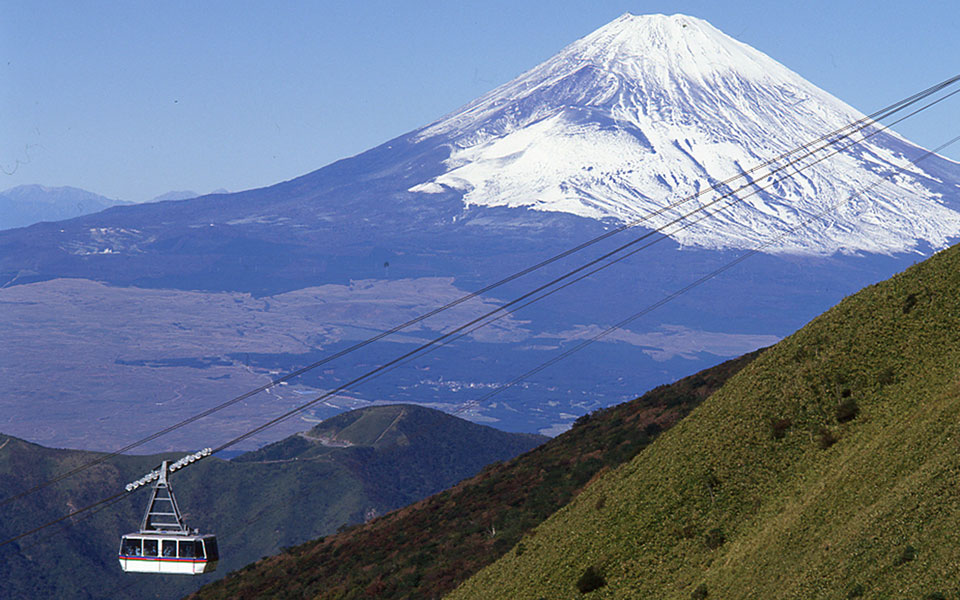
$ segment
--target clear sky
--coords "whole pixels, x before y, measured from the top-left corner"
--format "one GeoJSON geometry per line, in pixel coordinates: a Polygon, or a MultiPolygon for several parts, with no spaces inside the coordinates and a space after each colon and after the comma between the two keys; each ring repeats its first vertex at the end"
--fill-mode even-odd
{"type": "MultiPolygon", "coordinates": [[[[960,5],[954,1],[747,1],[487,0],[480,2],[427,0],[338,2],[25,1],[0,0],[0,190],[26,183],[76,186],[114,198],[141,202],[171,190],[249,189],[296,177],[428,123],[532,67],[623,13],[682,13],[706,19],[721,30],[767,54],[834,95],[867,113],[960,72],[960,5]]],[[[925,117],[897,126],[899,132],[922,146],[933,147],[960,132],[960,101],[953,100],[925,117]]],[[[960,149],[946,154],[960,161],[960,149]]]]}

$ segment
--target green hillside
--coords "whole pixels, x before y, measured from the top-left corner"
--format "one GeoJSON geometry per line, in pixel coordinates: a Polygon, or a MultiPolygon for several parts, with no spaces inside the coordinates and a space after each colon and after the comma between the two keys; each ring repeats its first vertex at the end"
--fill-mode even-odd
{"type": "MultiPolygon", "coordinates": [[[[566,503],[600,472],[630,460],[654,438],[682,418],[759,353],[755,352],[651,391],[640,398],[581,418],[571,430],[510,462],[491,465],[480,474],[430,498],[350,530],[296,547],[247,567],[199,591],[194,598],[211,599],[261,598],[400,599],[438,598],[484,566],[510,550],[524,534],[566,503]]],[[[361,424],[344,415],[343,419],[328,421],[334,432],[318,427],[310,435],[343,440],[354,434],[371,442],[371,436],[363,436],[361,424]]]]}
{"type": "Polygon", "coordinates": [[[549,440],[544,435],[508,433],[461,419],[436,410],[413,405],[387,405],[370,407],[341,414],[326,420],[310,430],[236,458],[233,462],[313,461],[323,463],[335,456],[336,462],[350,469],[363,484],[363,493],[373,511],[352,516],[345,522],[358,523],[371,516],[386,513],[385,507],[398,508],[424,498],[477,473],[491,462],[514,457],[549,440]]]}
{"type": "Polygon", "coordinates": [[[766,599],[859,598],[960,598],[960,247],[955,247],[847,299],[759,357],[685,419],[628,464],[606,475],[531,533],[498,562],[476,575],[449,597],[454,599],[529,598],[759,598],[766,599]]]}
{"type": "MultiPolygon", "coordinates": [[[[194,578],[122,574],[115,556],[120,535],[137,529],[148,495],[146,490],[131,494],[119,503],[65,529],[55,528],[0,548],[0,598],[117,599],[179,597],[254,560],[375,515],[409,504],[478,472],[485,464],[515,456],[545,441],[543,436],[506,433],[459,419],[431,409],[406,405],[365,408],[341,415],[303,433],[230,461],[207,459],[176,473],[170,480],[189,525],[218,535],[222,560],[216,573],[194,578]],[[329,446],[317,432],[352,441],[350,445],[329,446]]],[[[164,458],[180,458],[180,454],[157,456],[121,456],[23,500],[4,506],[0,515],[0,539],[5,539],[120,491],[124,485],[152,469],[164,458]]],[[[46,448],[0,434],[0,499],[92,459],[96,453],[46,448]]]]}

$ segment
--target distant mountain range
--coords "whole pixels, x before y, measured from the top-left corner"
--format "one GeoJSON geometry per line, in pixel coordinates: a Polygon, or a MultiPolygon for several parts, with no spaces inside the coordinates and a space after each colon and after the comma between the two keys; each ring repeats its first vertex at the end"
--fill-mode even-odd
{"type": "MultiPolygon", "coordinates": [[[[541,65],[434,123],[293,180],[256,190],[132,206],[119,206],[73,220],[0,232],[0,338],[15,340],[20,351],[0,366],[7,385],[0,401],[8,432],[36,441],[102,449],[105,439],[133,439],[337,351],[636,219],[637,226],[409,329],[256,398],[204,429],[214,442],[247,430],[278,404],[289,408],[349,381],[355,376],[679,216],[679,211],[718,200],[708,187],[742,174],[749,183],[732,206],[707,219],[679,222],[643,252],[439,350],[318,405],[303,418],[316,419],[385,399],[454,410],[471,401],[467,417],[513,430],[559,434],[584,413],[634,397],[636,393],[779,340],[850,293],[903,269],[960,234],[960,165],[936,155],[912,166],[925,151],[893,133],[871,127],[869,140],[782,181],[751,168],[864,116],[763,55],[693,17],[626,15],[567,47],[541,65]],[[765,251],[527,381],[480,403],[498,387],[766,242],[765,251]],[[697,191],[706,194],[677,208],[671,205],[697,191]]],[[[250,448],[291,434],[302,422],[250,441],[250,448]]],[[[181,447],[196,435],[186,430],[153,449],[181,447]]]]}
{"type": "Polygon", "coordinates": [[[39,185],[22,185],[0,192],[0,229],[9,229],[28,226],[42,221],[59,221],[98,212],[112,206],[125,205],[131,203],[105,197],[81,189],[70,187],[47,187],[39,185]]]}
{"type": "MultiPolygon", "coordinates": [[[[122,574],[116,556],[120,535],[137,530],[148,493],[134,493],[120,503],[65,528],[55,527],[0,548],[0,598],[135,599],[179,597],[260,557],[407,505],[475,474],[487,463],[513,458],[547,440],[541,436],[506,433],[414,405],[388,405],[348,412],[264,449],[227,461],[211,458],[176,473],[170,480],[188,525],[217,534],[222,558],[216,573],[195,578],[169,578],[122,574]]],[[[120,456],[87,470],[80,476],[5,506],[0,524],[0,539],[5,539],[121,491],[125,484],[152,470],[162,459],[178,459],[182,453],[159,456],[120,456]]],[[[13,437],[0,435],[0,500],[97,457],[95,453],[41,447],[13,437]]]]}
{"type": "MultiPolygon", "coordinates": [[[[0,192],[0,230],[24,227],[37,223],[59,221],[98,212],[113,206],[130,205],[134,202],[108,198],[82,189],[71,187],[51,187],[33,184],[14,187],[0,192]]],[[[154,198],[149,202],[190,199],[202,195],[192,191],[170,191],[154,198]]],[[[228,193],[226,189],[217,189],[210,194],[228,193]]]]}

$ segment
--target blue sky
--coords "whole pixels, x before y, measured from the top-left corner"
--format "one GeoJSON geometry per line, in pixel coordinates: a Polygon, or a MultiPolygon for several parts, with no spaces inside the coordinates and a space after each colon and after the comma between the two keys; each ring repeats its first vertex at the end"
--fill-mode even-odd
{"type": "MultiPolygon", "coordinates": [[[[190,189],[202,193],[223,187],[232,191],[263,186],[301,175],[428,123],[528,69],[623,13],[683,13],[697,16],[776,59],[820,87],[867,113],[960,72],[960,11],[955,2],[797,2],[527,1],[285,2],[0,2],[0,190],[26,183],[75,186],[115,198],[140,202],[170,190],[190,189]]],[[[954,99],[927,115],[898,126],[898,131],[922,146],[933,147],[960,132],[960,101],[954,99]]],[[[960,161],[960,150],[946,153],[960,161]]]]}

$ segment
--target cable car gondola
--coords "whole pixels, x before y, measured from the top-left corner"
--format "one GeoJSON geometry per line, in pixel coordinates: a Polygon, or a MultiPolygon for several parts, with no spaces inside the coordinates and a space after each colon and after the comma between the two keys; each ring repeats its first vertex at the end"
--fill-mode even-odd
{"type": "MultiPolygon", "coordinates": [[[[119,551],[119,561],[124,572],[197,575],[214,571],[219,559],[216,536],[212,534],[201,535],[196,529],[191,530],[186,526],[171,488],[167,480],[167,474],[188,463],[181,460],[171,468],[168,461],[163,461],[161,468],[129,486],[128,490],[134,489],[144,482],[156,478],[151,497],[142,521],[139,532],[123,535],[119,551]]],[[[209,455],[209,450],[187,457],[189,462],[209,455]]]]}

